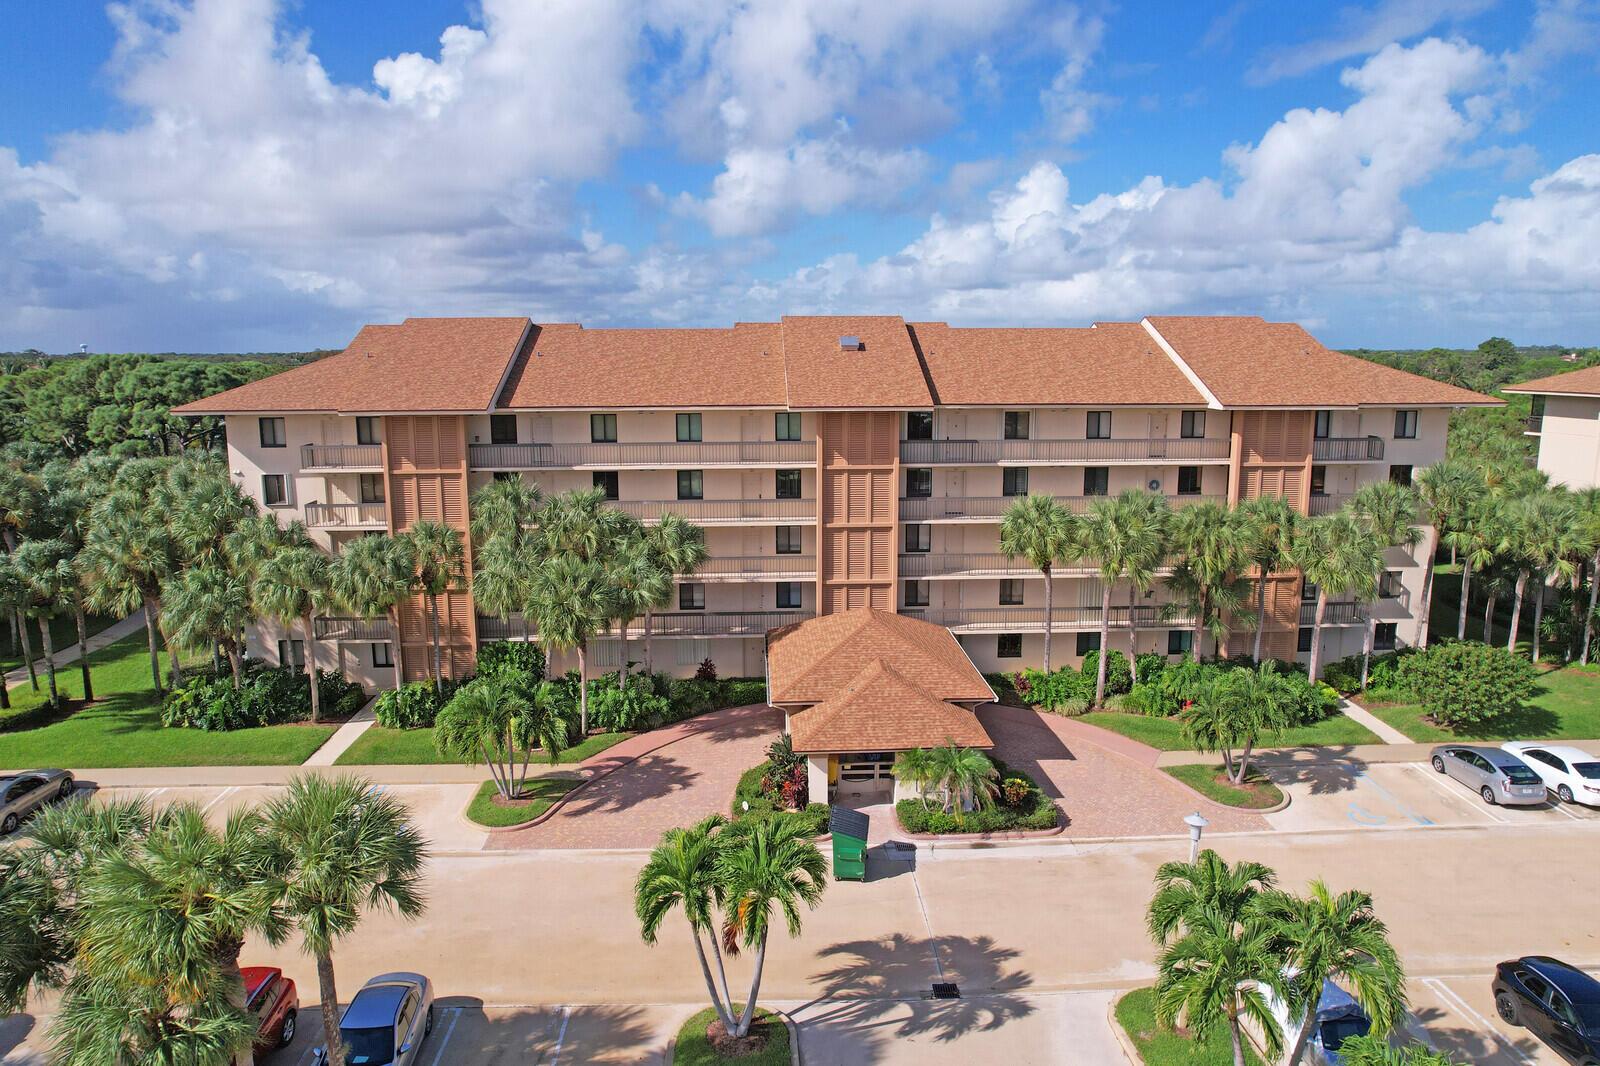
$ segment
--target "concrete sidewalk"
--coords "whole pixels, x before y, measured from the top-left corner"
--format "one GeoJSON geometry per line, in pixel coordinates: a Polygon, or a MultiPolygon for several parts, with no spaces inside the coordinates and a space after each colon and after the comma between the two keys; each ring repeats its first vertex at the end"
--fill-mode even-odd
{"type": "MultiPolygon", "coordinates": [[[[144,625],[142,612],[135,612],[87,639],[87,646],[91,654],[135,632],[142,630],[144,625]]],[[[58,673],[66,666],[77,664],[80,656],[80,644],[75,643],[56,651],[54,656],[58,673]]],[[[8,689],[28,682],[28,667],[24,664],[6,673],[5,680],[8,689]]],[[[35,658],[35,671],[42,677],[47,670],[43,658],[35,658]]],[[[37,652],[38,633],[33,631],[29,636],[37,652]]]]}
{"type": "Polygon", "coordinates": [[[317,766],[332,766],[376,721],[374,708],[378,697],[374,696],[370,699],[318,749],[302,764],[308,767],[317,766]]]}
{"type": "Polygon", "coordinates": [[[1346,698],[1341,698],[1339,702],[1340,711],[1347,717],[1357,722],[1379,737],[1386,744],[1408,745],[1414,743],[1407,735],[1382,720],[1360,705],[1346,698]]]}

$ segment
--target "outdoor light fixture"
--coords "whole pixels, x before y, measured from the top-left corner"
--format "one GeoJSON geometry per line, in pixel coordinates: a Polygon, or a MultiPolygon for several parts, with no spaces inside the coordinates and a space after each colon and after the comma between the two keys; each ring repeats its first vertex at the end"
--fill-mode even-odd
{"type": "Polygon", "coordinates": [[[1189,827],[1190,843],[1189,861],[1192,863],[1196,860],[1203,831],[1210,823],[1198,812],[1194,812],[1184,818],[1185,824],[1189,827]]]}

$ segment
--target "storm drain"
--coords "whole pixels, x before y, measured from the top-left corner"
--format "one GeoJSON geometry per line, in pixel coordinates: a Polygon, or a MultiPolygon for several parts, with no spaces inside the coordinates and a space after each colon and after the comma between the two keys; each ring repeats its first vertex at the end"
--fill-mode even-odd
{"type": "Polygon", "coordinates": [[[958,984],[953,982],[934,982],[931,988],[931,998],[943,1000],[960,999],[960,994],[958,984]]]}

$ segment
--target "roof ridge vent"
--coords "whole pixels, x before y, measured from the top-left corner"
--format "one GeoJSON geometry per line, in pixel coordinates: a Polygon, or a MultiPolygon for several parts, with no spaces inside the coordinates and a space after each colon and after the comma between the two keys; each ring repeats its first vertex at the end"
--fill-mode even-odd
{"type": "Polygon", "coordinates": [[[841,351],[860,351],[864,350],[864,346],[859,335],[841,335],[839,338],[839,346],[841,351]]]}

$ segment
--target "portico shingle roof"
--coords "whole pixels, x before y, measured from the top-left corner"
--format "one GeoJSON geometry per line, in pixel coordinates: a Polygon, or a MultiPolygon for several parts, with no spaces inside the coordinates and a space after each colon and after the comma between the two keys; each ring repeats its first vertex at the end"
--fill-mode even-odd
{"type": "Polygon", "coordinates": [[[824,615],[770,631],[766,636],[770,703],[777,704],[816,704],[832,698],[852,684],[869,664],[881,660],[917,682],[918,686],[938,701],[977,702],[993,700],[994,693],[949,629],[923,620],[886,611],[864,608],[824,615]]]}
{"type": "Polygon", "coordinates": [[[881,659],[873,660],[831,698],[790,716],[789,725],[794,751],[808,754],[891,751],[934,747],[952,743],[965,747],[993,748],[993,742],[973,712],[940,700],[881,659]]]}

